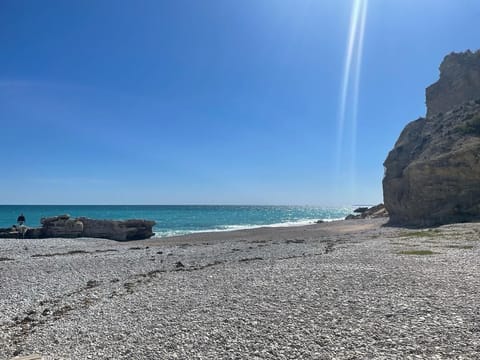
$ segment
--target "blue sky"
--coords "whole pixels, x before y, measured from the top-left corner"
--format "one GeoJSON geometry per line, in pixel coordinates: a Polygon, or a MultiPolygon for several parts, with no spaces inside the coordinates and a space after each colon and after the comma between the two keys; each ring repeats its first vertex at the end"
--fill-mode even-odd
{"type": "Polygon", "coordinates": [[[0,178],[0,204],[286,204],[337,205],[381,202],[383,162],[405,124],[425,114],[424,88],[438,79],[438,67],[443,57],[452,51],[480,48],[478,24],[480,4],[477,0],[368,0],[359,77],[353,64],[351,79],[358,78],[358,114],[354,117],[355,81],[350,80],[343,128],[338,124],[353,0],[218,0],[68,1],[0,0],[0,157],[3,169],[0,178]]]}

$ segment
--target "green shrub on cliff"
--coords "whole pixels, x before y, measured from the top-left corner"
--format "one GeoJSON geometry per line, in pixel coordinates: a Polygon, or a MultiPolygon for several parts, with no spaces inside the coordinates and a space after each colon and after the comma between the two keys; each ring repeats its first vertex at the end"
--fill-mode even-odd
{"type": "Polygon", "coordinates": [[[480,114],[476,114],[472,119],[468,121],[464,124],[457,126],[456,129],[458,132],[464,135],[469,135],[480,136],[480,114]]]}

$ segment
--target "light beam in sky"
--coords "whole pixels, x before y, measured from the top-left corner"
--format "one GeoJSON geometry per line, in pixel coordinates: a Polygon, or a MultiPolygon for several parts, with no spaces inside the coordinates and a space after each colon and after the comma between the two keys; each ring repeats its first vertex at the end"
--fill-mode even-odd
{"type": "Polygon", "coordinates": [[[344,146],[344,140],[346,131],[345,126],[347,119],[351,122],[350,131],[351,136],[350,147],[350,169],[351,179],[354,183],[354,177],[356,142],[358,118],[358,107],[360,87],[360,78],[363,52],[365,29],[368,6],[368,0],[353,0],[349,31],[341,88],[338,115],[337,152],[337,167],[339,173],[342,156],[342,150],[344,146]]]}
{"type": "Polygon", "coordinates": [[[358,35],[358,44],[356,54],[356,60],[355,74],[353,86],[352,107],[352,131],[351,136],[352,166],[355,166],[356,158],[357,127],[358,121],[358,110],[360,87],[361,68],[362,64],[365,29],[367,13],[368,0],[363,0],[362,5],[358,35]]]}
{"type": "Polygon", "coordinates": [[[357,32],[358,22],[360,10],[360,2],[363,0],[354,0],[354,2],[350,22],[350,28],[345,62],[344,67],[342,84],[341,91],[340,101],[339,118],[339,127],[338,131],[339,141],[338,140],[340,146],[343,139],[343,131],[345,119],[346,108],[346,104],[348,93],[353,57],[353,53],[356,40],[357,36],[357,32]]]}

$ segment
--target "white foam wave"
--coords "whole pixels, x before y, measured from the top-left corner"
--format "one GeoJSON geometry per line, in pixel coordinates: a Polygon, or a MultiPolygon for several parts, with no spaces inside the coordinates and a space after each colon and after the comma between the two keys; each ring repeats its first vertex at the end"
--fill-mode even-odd
{"type": "MultiPolygon", "coordinates": [[[[178,236],[185,235],[201,233],[222,232],[226,232],[242,230],[257,229],[255,228],[270,227],[274,228],[277,227],[289,227],[311,225],[317,223],[319,219],[304,219],[300,220],[277,223],[269,224],[256,224],[234,225],[227,225],[221,228],[216,228],[200,230],[175,230],[160,232],[155,232],[153,237],[160,238],[178,236]]],[[[321,221],[326,222],[331,222],[335,221],[344,220],[344,217],[340,218],[330,218],[320,219],[321,221]]]]}

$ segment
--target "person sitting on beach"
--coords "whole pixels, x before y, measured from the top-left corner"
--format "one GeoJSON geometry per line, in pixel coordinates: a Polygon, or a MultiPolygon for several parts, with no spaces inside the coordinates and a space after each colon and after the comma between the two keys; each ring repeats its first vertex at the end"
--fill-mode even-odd
{"type": "Polygon", "coordinates": [[[23,225],[26,221],[25,217],[22,212],[18,217],[17,220],[18,225],[23,225]]]}

